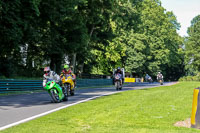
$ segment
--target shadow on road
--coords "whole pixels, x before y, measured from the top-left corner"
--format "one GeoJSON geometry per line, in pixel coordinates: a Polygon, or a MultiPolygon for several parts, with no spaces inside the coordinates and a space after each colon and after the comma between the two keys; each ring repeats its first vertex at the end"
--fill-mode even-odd
{"type": "MultiPolygon", "coordinates": [[[[7,107],[12,106],[12,108],[16,108],[34,106],[41,105],[54,104],[56,103],[52,103],[50,95],[46,92],[41,92],[39,93],[34,93],[26,94],[16,95],[0,96],[0,109],[6,110],[4,109],[7,109],[3,107],[7,107]]],[[[97,88],[90,88],[80,89],[75,91],[75,96],[69,96],[69,101],[65,102],[61,102],[61,103],[66,104],[73,103],[73,101],[77,101],[89,98],[107,93],[112,92],[116,92],[116,90],[114,86],[113,87],[97,88]]],[[[129,90],[134,90],[139,88],[142,89],[149,87],[155,87],[160,85],[157,83],[131,83],[129,84],[124,86],[122,90],[118,92],[129,90]]],[[[148,90],[147,88],[146,90],[148,90]]]]}
{"type": "Polygon", "coordinates": [[[14,106],[16,108],[28,106],[42,105],[51,104],[51,99],[49,95],[47,94],[49,93],[42,92],[40,93],[36,93],[24,94],[18,95],[2,96],[0,98],[0,110],[2,106],[14,106]]]}

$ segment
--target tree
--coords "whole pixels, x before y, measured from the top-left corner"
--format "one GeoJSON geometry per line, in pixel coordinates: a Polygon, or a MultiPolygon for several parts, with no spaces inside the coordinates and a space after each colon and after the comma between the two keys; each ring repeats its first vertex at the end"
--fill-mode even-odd
{"type": "MultiPolygon", "coordinates": [[[[140,43],[141,48],[143,48],[143,52],[140,52],[140,54],[138,57],[138,52],[131,52],[135,54],[130,54],[131,58],[127,53],[127,57],[133,61],[135,65],[131,65],[129,60],[127,64],[127,67],[134,69],[140,74],[138,75],[142,75],[146,72],[150,74],[155,76],[156,75],[158,71],[162,71],[164,73],[165,77],[169,77],[167,74],[166,70],[171,70],[171,68],[179,66],[182,62],[181,57],[178,52],[179,50],[179,45],[181,45],[181,37],[177,34],[176,30],[179,28],[179,24],[177,22],[175,17],[172,12],[166,12],[164,8],[162,7],[160,2],[156,0],[155,1],[149,0],[144,0],[137,8],[138,13],[140,14],[138,22],[139,22],[137,28],[139,30],[134,31],[136,36],[139,36],[134,38],[139,40],[133,43],[136,47],[139,43],[139,42],[143,44],[144,48],[140,43]],[[138,68],[142,68],[142,69],[138,71],[137,69],[138,68]],[[137,58],[135,58],[131,57],[133,56],[137,58]],[[137,61],[137,60],[141,60],[142,61],[137,61]],[[136,68],[133,67],[137,66],[137,68],[136,68]],[[143,38],[142,40],[139,38],[143,38]]],[[[131,47],[134,49],[129,48],[129,50],[134,51],[135,51],[135,47],[131,47]]]]}
{"type": "Polygon", "coordinates": [[[34,19],[33,18],[39,14],[37,5],[39,1],[35,0],[29,0],[25,1],[17,0],[15,1],[1,1],[0,4],[1,5],[0,12],[0,37],[1,35],[0,44],[1,42],[0,49],[0,64],[1,62],[0,68],[4,75],[8,77],[12,75],[17,73],[19,67],[23,65],[21,58],[21,50],[20,48],[24,46],[27,41],[27,39],[25,42],[26,34],[28,29],[32,29],[29,26],[29,22],[34,19]],[[30,8],[23,8],[25,7],[29,6],[28,7],[30,8]]]}
{"type": "Polygon", "coordinates": [[[200,71],[200,54],[199,56],[200,48],[200,39],[199,41],[200,35],[200,15],[199,15],[195,17],[194,17],[192,21],[191,20],[191,25],[188,29],[188,35],[190,35],[186,38],[185,47],[185,56],[186,70],[187,70],[189,74],[195,74],[200,71]]]}

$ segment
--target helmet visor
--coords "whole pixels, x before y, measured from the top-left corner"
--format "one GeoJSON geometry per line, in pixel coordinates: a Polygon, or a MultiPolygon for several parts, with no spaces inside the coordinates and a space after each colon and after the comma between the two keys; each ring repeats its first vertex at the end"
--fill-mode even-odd
{"type": "Polygon", "coordinates": [[[45,73],[46,75],[51,71],[44,71],[44,75],[45,73]]]}

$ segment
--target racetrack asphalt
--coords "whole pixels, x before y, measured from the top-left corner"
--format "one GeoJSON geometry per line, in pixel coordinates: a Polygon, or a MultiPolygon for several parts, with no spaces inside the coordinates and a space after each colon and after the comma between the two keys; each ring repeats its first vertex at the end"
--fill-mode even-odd
{"type": "MultiPolygon", "coordinates": [[[[116,91],[115,86],[111,87],[97,88],[87,88],[75,90],[75,95],[68,98],[68,101],[63,102],[59,103],[53,103],[52,104],[50,95],[47,92],[33,93],[16,95],[0,96],[0,130],[4,130],[5,129],[19,124],[28,121],[48,114],[67,107],[83,102],[103,96],[121,92],[122,91],[134,90],[139,89],[149,88],[156,87],[160,86],[160,84],[155,82],[156,83],[130,83],[127,85],[125,85],[121,91],[116,91]]],[[[165,82],[163,86],[167,86],[172,85],[178,83],[176,82],[165,82]]]]}

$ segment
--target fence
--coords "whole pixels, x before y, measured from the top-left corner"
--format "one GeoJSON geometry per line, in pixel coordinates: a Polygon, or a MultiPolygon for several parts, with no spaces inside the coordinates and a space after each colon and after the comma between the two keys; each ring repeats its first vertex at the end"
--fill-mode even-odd
{"type": "MultiPolygon", "coordinates": [[[[0,93],[8,93],[23,91],[30,91],[43,90],[42,84],[42,80],[0,80],[0,93]]],[[[112,79],[77,79],[77,87],[84,87],[97,86],[108,85],[112,85],[112,79]]]]}
{"type": "Polygon", "coordinates": [[[78,77],[82,79],[105,79],[109,76],[105,75],[91,74],[81,73],[83,74],[77,74],[77,78],[78,77]]]}
{"type": "Polygon", "coordinates": [[[113,84],[112,79],[78,79],[77,82],[77,87],[84,87],[93,86],[108,85],[112,85],[113,84]]]}

